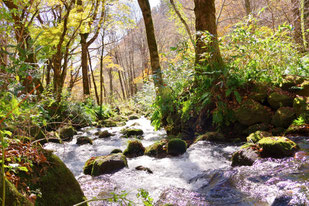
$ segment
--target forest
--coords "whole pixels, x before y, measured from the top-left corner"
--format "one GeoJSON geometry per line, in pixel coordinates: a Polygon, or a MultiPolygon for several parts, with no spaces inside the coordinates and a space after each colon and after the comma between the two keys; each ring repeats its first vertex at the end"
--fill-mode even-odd
{"type": "Polygon", "coordinates": [[[249,205],[274,206],[309,205],[309,0],[72,0],[0,0],[0,198],[1,206],[30,205],[48,206],[109,205],[181,206],[194,205],[227,205],[244,206],[249,205]]]}

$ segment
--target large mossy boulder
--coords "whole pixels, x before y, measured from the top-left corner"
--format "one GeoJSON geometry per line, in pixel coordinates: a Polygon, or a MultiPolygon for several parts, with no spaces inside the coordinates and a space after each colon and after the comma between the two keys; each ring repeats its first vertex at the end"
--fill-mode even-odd
{"type": "Polygon", "coordinates": [[[133,136],[138,137],[142,136],[144,133],[142,129],[126,128],[125,128],[121,130],[121,133],[124,135],[121,137],[128,138],[129,138],[133,136]]]}
{"type": "Polygon", "coordinates": [[[276,126],[277,127],[287,128],[292,123],[296,116],[295,112],[294,112],[293,108],[289,107],[282,107],[277,110],[272,119],[272,124],[276,126]]]}
{"type": "Polygon", "coordinates": [[[262,105],[256,101],[250,99],[242,103],[242,104],[237,110],[236,108],[235,114],[236,120],[242,124],[248,126],[250,126],[257,123],[269,123],[271,119],[271,116],[269,111],[262,105]]]}
{"type": "Polygon", "coordinates": [[[92,146],[93,142],[90,138],[85,136],[80,136],[82,137],[78,137],[77,140],[76,144],[78,145],[91,144],[92,146]]]}
{"type": "Polygon", "coordinates": [[[268,97],[268,102],[273,109],[277,109],[281,107],[292,107],[293,105],[293,100],[294,98],[288,95],[281,92],[272,92],[268,97]]]}
{"type": "Polygon", "coordinates": [[[258,153],[250,147],[245,147],[247,148],[243,148],[236,152],[232,155],[232,166],[249,166],[253,165],[253,164],[259,157],[258,153]]]}
{"type": "MultiPolygon", "coordinates": [[[[17,191],[17,190],[13,184],[11,183],[6,179],[5,180],[5,192],[6,196],[5,201],[5,205],[10,206],[33,206],[34,204],[27,199],[27,198],[17,191]]],[[[3,179],[1,174],[0,178],[1,192],[0,203],[2,206],[2,191],[3,179]]]]}
{"type": "Polygon", "coordinates": [[[166,156],[167,154],[166,148],[167,144],[167,142],[166,140],[162,140],[157,142],[156,142],[153,144],[147,147],[146,147],[145,151],[145,155],[158,158],[162,158],[166,156]]]}
{"type": "Polygon", "coordinates": [[[264,131],[257,131],[253,133],[252,133],[246,138],[248,143],[255,143],[262,139],[262,138],[272,136],[272,134],[268,132],[264,131]]]}
{"type": "Polygon", "coordinates": [[[291,140],[285,137],[276,136],[274,137],[266,137],[258,141],[257,144],[260,149],[260,153],[261,157],[270,157],[279,158],[291,156],[295,153],[298,149],[299,148],[297,144],[291,140]]]}
{"type": "Polygon", "coordinates": [[[38,188],[41,192],[42,196],[37,198],[36,205],[40,206],[55,205],[63,206],[72,205],[79,203],[85,200],[83,192],[81,189],[79,184],[72,173],[60,159],[55,155],[50,152],[46,154],[47,161],[48,159],[49,165],[45,172],[39,174],[38,181],[34,189],[38,188]]]}
{"type": "Polygon", "coordinates": [[[302,88],[295,93],[298,95],[309,97],[309,80],[304,81],[301,85],[300,83],[300,88],[302,88]]]}
{"type": "Polygon", "coordinates": [[[118,171],[124,168],[124,167],[128,167],[126,158],[123,154],[119,153],[115,154],[111,154],[106,156],[93,157],[86,162],[83,170],[84,174],[88,174],[92,176],[98,176],[104,174],[110,174],[118,171]]]}
{"type": "Polygon", "coordinates": [[[167,148],[167,152],[169,155],[176,156],[180,155],[185,153],[187,149],[187,145],[186,142],[178,138],[177,138],[170,140],[168,143],[167,148]]]}
{"type": "Polygon", "coordinates": [[[202,141],[213,141],[222,142],[226,140],[225,137],[222,133],[216,132],[208,132],[204,134],[197,137],[197,140],[196,138],[195,142],[202,141]]]}
{"type": "Polygon", "coordinates": [[[141,142],[138,140],[130,140],[129,142],[128,140],[128,145],[126,149],[124,150],[123,154],[127,157],[131,158],[140,156],[144,155],[145,149],[141,142]]]}
{"type": "Polygon", "coordinates": [[[299,115],[305,112],[309,112],[309,97],[300,96],[296,96],[298,97],[294,98],[293,104],[293,108],[296,114],[299,115]]]}
{"type": "Polygon", "coordinates": [[[108,138],[114,135],[107,130],[103,130],[105,131],[101,131],[94,134],[97,135],[98,135],[99,138],[108,138]]]}
{"type": "Polygon", "coordinates": [[[66,126],[61,128],[60,127],[59,134],[59,135],[62,141],[70,141],[74,138],[72,137],[77,134],[76,129],[75,131],[74,127],[70,126],[66,126]]]}

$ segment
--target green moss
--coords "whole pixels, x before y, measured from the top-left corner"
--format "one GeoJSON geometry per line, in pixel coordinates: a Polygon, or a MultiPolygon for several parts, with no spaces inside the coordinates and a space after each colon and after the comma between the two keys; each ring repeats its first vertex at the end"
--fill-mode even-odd
{"type": "Polygon", "coordinates": [[[72,173],[60,159],[56,156],[50,153],[46,155],[49,162],[49,166],[47,170],[39,179],[37,185],[41,192],[43,196],[36,200],[36,205],[40,206],[53,205],[64,206],[76,204],[80,202],[84,201],[84,195],[81,189],[79,184],[72,173]]]}
{"type": "Polygon", "coordinates": [[[146,147],[145,151],[145,155],[147,155],[153,157],[162,157],[166,156],[167,153],[165,147],[167,143],[166,139],[161,141],[155,142],[155,143],[147,147],[146,147]]]}
{"type": "Polygon", "coordinates": [[[129,142],[128,140],[128,145],[124,152],[123,153],[125,156],[130,157],[135,157],[144,155],[145,149],[141,142],[137,140],[130,140],[129,142]]]}
{"type": "Polygon", "coordinates": [[[127,118],[130,120],[135,120],[141,118],[139,116],[135,115],[131,115],[127,118]]]}
{"type": "Polygon", "coordinates": [[[273,92],[273,93],[269,95],[268,99],[268,103],[270,104],[273,109],[277,109],[281,107],[289,107],[293,105],[293,98],[287,95],[277,92],[273,92]]]}
{"type": "Polygon", "coordinates": [[[279,158],[293,155],[296,150],[297,152],[298,146],[296,143],[289,139],[285,137],[281,137],[277,136],[279,137],[266,137],[258,141],[258,146],[262,149],[261,153],[260,153],[262,157],[272,157],[279,158]]]}
{"type": "Polygon", "coordinates": [[[99,138],[107,138],[113,136],[113,134],[112,134],[107,130],[103,130],[105,131],[102,131],[95,134],[99,136],[99,138]]]}
{"type": "Polygon", "coordinates": [[[138,129],[125,128],[121,130],[121,132],[123,135],[122,137],[128,138],[132,136],[140,136],[144,134],[143,130],[139,129],[138,129]]]}
{"type": "Polygon", "coordinates": [[[174,156],[180,155],[186,152],[187,146],[186,142],[180,139],[176,138],[174,139],[173,139],[168,142],[167,151],[169,155],[173,155],[174,156]]]}
{"type": "Polygon", "coordinates": [[[71,126],[68,126],[61,128],[59,131],[60,138],[64,141],[71,141],[74,135],[77,134],[76,130],[71,126]]]}
{"type": "Polygon", "coordinates": [[[224,135],[218,132],[208,132],[204,134],[197,137],[197,140],[196,138],[195,143],[199,141],[224,141],[225,139],[224,135]]]}
{"type": "Polygon", "coordinates": [[[93,142],[89,137],[81,136],[82,137],[78,137],[77,140],[76,144],[80,145],[87,144],[91,144],[92,146],[93,142]]]}
{"type": "Polygon", "coordinates": [[[252,133],[246,138],[247,140],[247,142],[252,143],[250,142],[255,143],[262,139],[262,138],[272,136],[272,134],[268,132],[264,131],[257,131],[253,133],[252,133]]]}
{"type": "MultiPolygon", "coordinates": [[[[6,191],[5,205],[10,206],[33,206],[33,202],[32,204],[27,198],[17,191],[17,190],[14,185],[10,183],[7,179],[5,179],[6,191]]],[[[0,176],[1,194],[0,203],[2,206],[2,186],[3,182],[2,175],[0,176]]]]}

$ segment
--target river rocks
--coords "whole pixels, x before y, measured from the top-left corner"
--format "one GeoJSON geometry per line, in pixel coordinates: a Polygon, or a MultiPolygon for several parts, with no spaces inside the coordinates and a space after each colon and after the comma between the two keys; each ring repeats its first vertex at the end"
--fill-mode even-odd
{"type": "Polygon", "coordinates": [[[250,134],[255,132],[258,131],[266,131],[270,130],[273,126],[271,124],[261,123],[257,123],[259,124],[255,124],[251,126],[250,126],[246,129],[244,133],[246,134],[250,134]]]}
{"type": "Polygon", "coordinates": [[[114,122],[116,121],[109,119],[105,119],[107,120],[103,120],[100,125],[104,127],[117,127],[117,122],[114,122]]]}
{"type": "Polygon", "coordinates": [[[144,134],[143,130],[139,129],[129,128],[125,128],[121,130],[121,133],[124,135],[121,137],[128,138],[134,136],[139,137],[143,135],[144,134]]]}
{"type": "Polygon", "coordinates": [[[232,166],[249,166],[253,165],[254,161],[258,159],[259,157],[258,153],[250,147],[246,147],[248,148],[243,148],[236,152],[232,155],[232,166]]]}
{"type": "Polygon", "coordinates": [[[114,149],[109,153],[112,154],[122,153],[122,150],[120,149],[114,149]]]}
{"type": "Polygon", "coordinates": [[[150,174],[153,174],[152,170],[149,169],[149,168],[142,166],[138,166],[136,167],[135,168],[135,169],[141,171],[145,171],[150,174]]]}
{"type": "Polygon", "coordinates": [[[72,173],[61,160],[50,152],[45,155],[49,163],[47,168],[42,172],[41,168],[37,168],[37,179],[32,181],[31,184],[34,187],[30,188],[33,190],[39,189],[43,196],[38,196],[36,201],[36,205],[40,206],[51,205],[71,205],[79,203],[84,201],[84,195],[81,189],[79,184],[72,173]]]}
{"type": "Polygon", "coordinates": [[[204,140],[211,141],[217,141],[221,142],[226,140],[225,139],[224,135],[218,132],[208,132],[204,134],[197,137],[198,138],[194,141],[196,142],[201,141],[206,141],[204,140]]]}
{"type": "Polygon", "coordinates": [[[272,134],[268,132],[264,131],[257,131],[253,133],[252,133],[246,138],[247,140],[247,142],[251,143],[255,143],[262,139],[262,138],[272,136],[272,134]]]}
{"type": "Polygon", "coordinates": [[[295,118],[296,116],[294,111],[293,108],[289,107],[282,107],[278,109],[272,119],[272,124],[276,126],[277,127],[287,128],[292,122],[295,118]]]}
{"type": "Polygon", "coordinates": [[[289,139],[285,137],[282,137],[276,136],[274,137],[266,137],[262,139],[257,142],[258,147],[261,149],[260,152],[261,157],[270,157],[279,158],[291,156],[298,150],[298,146],[296,143],[289,139]]]}
{"type": "Polygon", "coordinates": [[[273,109],[277,109],[281,107],[291,107],[293,104],[293,99],[292,97],[281,92],[274,92],[268,96],[268,102],[273,109]]]}
{"type": "Polygon", "coordinates": [[[268,110],[263,106],[259,103],[253,100],[249,99],[240,106],[235,112],[235,116],[238,121],[239,122],[244,125],[249,126],[258,123],[268,123],[270,122],[271,116],[268,110]]]}
{"type": "Polygon", "coordinates": [[[167,148],[167,152],[169,155],[176,156],[180,155],[186,152],[187,146],[186,142],[180,139],[176,138],[171,140],[168,143],[167,148]]]}
{"type": "Polygon", "coordinates": [[[162,158],[166,156],[167,154],[166,148],[167,142],[166,140],[162,140],[160,141],[159,141],[147,147],[146,147],[145,151],[145,155],[158,158],[162,158]]]}
{"type": "Polygon", "coordinates": [[[305,112],[309,111],[309,97],[296,96],[298,97],[294,98],[293,105],[294,111],[295,111],[297,115],[299,115],[305,112]]]}
{"type": "Polygon", "coordinates": [[[76,130],[71,126],[66,126],[61,128],[60,127],[59,134],[59,135],[62,141],[70,141],[74,138],[72,137],[77,134],[76,130]]]}
{"type": "Polygon", "coordinates": [[[105,131],[101,131],[94,134],[99,136],[99,138],[108,138],[114,135],[112,134],[107,130],[103,130],[105,131]]]}
{"type": "Polygon", "coordinates": [[[78,145],[91,144],[92,146],[93,142],[92,141],[89,137],[83,136],[79,137],[78,136],[76,144],[78,145]]]}
{"type": "Polygon", "coordinates": [[[113,154],[105,156],[93,157],[86,162],[84,168],[84,174],[88,174],[92,176],[98,176],[104,174],[110,174],[118,171],[125,167],[128,167],[127,162],[127,160],[125,156],[119,153],[117,154],[113,154]]]}
{"type": "Polygon", "coordinates": [[[139,116],[135,115],[131,115],[127,118],[130,120],[135,120],[141,118],[139,116]]]}
{"type": "Polygon", "coordinates": [[[127,157],[131,158],[140,156],[144,155],[145,149],[141,142],[138,140],[130,140],[128,143],[128,145],[126,149],[124,150],[123,154],[127,157]]]}
{"type": "Polygon", "coordinates": [[[309,97],[309,80],[307,80],[305,81],[301,84],[300,83],[300,87],[301,89],[295,93],[298,95],[309,97]]]}

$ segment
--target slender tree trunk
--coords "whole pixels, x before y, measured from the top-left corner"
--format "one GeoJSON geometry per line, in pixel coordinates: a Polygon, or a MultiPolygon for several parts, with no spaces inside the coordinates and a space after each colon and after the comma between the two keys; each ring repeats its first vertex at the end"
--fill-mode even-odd
{"type": "Polygon", "coordinates": [[[251,10],[251,4],[250,0],[245,0],[244,5],[245,5],[246,15],[247,16],[249,16],[250,15],[252,11],[251,10]]]}
{"type": "Polygon", "coordinates": [[[302,45],[302,40],[301,23],[300,12],[299,8],[300,8],[299,0],[291,0],[292,11],[293,15],[294,33],[294,38],[296,43],[300,45],[302,45]]]}
{"type": "Polygon", "coordinates": [[[88,49],[87,42],[87,38],[88,34],[80,34],[81,40],[81,48],[82,46],[81,57],[82,72],[83,82],[83,94],[86,95],[90,95],[90,89],[88,73],[88,66],[87,49],[88,49]]]}
{"type": "Polygon", "coordinates": [[[111,67],[108,71],[109,79],[110,80],[109,84],[110,94],[109,92],[110,103],[112,103],[113,99],[112,100],[113,96],[113,79],[112,74],[112,70],[111,67]]]}
{"type": "MultiPolygon", "coordinates": [[[[124,86],[121,74],[121,72],[122,71],[118,70],[118,73],[120,84],[123,97],[123,100],[127,99],[126,98],[125,93],[124,86]]],[[[120,65],[118,54],[116,51],[115,56],[116,64],[120,65]]]]}
{"type": "Polygon", "coordinates": [[[150,55],[152,72],[153,76],[154,84],[156,88],[156,94],[160,96],[162,92],[161,92],[163,85],[163,80],[161,71],[160,62],[157,46],[157,44],[154,31],[154,27],[151,14],[151,10],[150,5],[148,0],[138,0],[139,5],[142,11],[146,30],[147,39],[149,51],[150,55]]]}
{"type": "Polygon", "coordinates": [[[195,65],[209,65],[213,69],[217,68],[217,67],[221,68],[223,64],[223,61],[220,53],[217,34],[216,15],[215,4],[215,0],[194,0],[195,4],[194,12],[196,19],[196,48],[195,53],[196,51],[196,56],[195,65]],[[211,36],[211,41],[205,44],[203,40],[203,34],[200,32],[208,32],[211,36]],[[206,58],[203,62],[202,60],[206,58]],[[203,55],[206,54],[206,56],[203,55]]]}
{"type": "Polygon", "coordinates": [[[47,64],[46,71],[47,69],[46,74],[46,86],[48,87],[50,83],[50,74],[52,67],[50,59],[49,61],[48,59],[47,64]]]}
{"type": "Polygon", "coordinates": [[[94,74],[92,67],[90,54],[89,51],[89,50],[87,51],[88,55],[89,63],[91,74],[94,87],[96,99],[98,106],[100,103],[99,96],[98,94],[97,87],[94,74]]]}
{"type": "Polygon", "coordinates": [[[190,40],[191,40],[193,46],[194,44],[195,46],[194,40],[191,33],[190,29],[187,23],[184,18],[183,18],[181,14],[177,8],[175,4],[174,0],[170,0],[170,2],[176,14],[184,26],[188,35],[190,40]]]}

